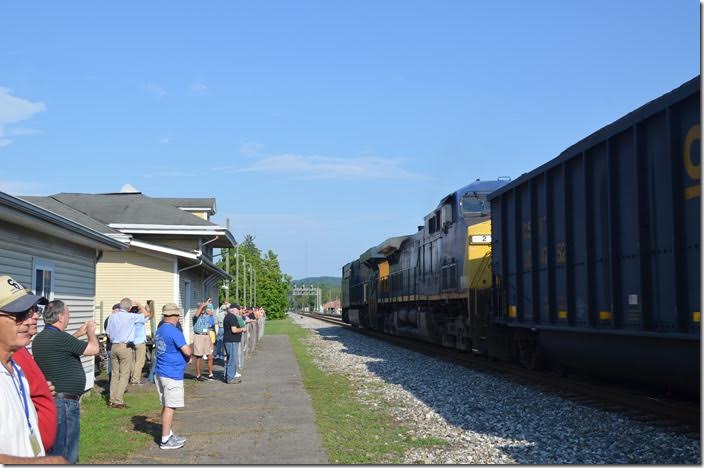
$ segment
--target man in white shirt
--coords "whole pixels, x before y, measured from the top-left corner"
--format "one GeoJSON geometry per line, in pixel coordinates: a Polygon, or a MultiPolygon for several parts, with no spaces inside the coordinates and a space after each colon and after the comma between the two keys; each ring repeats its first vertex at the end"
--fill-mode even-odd
{"type": "Polygon", "coordinates": [[[120,302],[120,309],[111,313],[106,332],[112,344],[111,347],[113,364],[110,385],[109,407],[119,409],[125,409],[124,394],[127,388],[133,362],[133,353],[136,322],[147,323],[150,313],[138,302],[134,302],[135,307],[139,308],[139,313],[130,313],[133,303],[129,298],[123,298],[120,302]]]}
{"type": "Polygon", "coordinates": [[[31,400],[29,386],[20,366],[12,360],[13,354],[20,348],[29,344],[31,336],[29,330],[32,317],[37,311],[37,303],[46,303],[46,299],[29,293],[24,287],[8,276],[2,275],[0,282],[0,416],[0,464],[65,464],[66,460],[60,456],[46,456],[39,432],[37,413],[31,400]]]}

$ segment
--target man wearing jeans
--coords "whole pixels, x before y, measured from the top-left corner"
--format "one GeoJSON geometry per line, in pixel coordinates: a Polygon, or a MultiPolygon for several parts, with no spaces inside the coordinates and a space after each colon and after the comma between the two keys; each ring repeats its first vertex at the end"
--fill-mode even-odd
{"type": "Polygon", "coordinates": [[[70,321],[69,307],[59,299],[48,303],[43,312],[45,327],[35,338],[32,345],[32,350],[36,361],[46,378],[54,384],[56,389],[55,402],[57,410],[58,421],[56,438],[49,454],[62,456],[71,464],[77,463],[78,459],[80,432],[80,396],[85,392],[86,376],[81,361],[81,356],[93,356],[99,353],[99,345],[93,320],[89,320],[72,335],[65,331],[70,321]],[[87,334],[88,342],[77,339],[87,334]]]}
{"type": "Polygon", "coordinates": [[[237,314],[240,307],[238,304],[231,304],[229,312],[223,321],[224,334],[223,335],[223,342],[227,356],[227,361],[225,367],[224,381],[230,384],[242,382],[237,373],[238,357],[239,348],[242,338],[242,334],[246,332],[246,328],[243,320],[237,314]]]}

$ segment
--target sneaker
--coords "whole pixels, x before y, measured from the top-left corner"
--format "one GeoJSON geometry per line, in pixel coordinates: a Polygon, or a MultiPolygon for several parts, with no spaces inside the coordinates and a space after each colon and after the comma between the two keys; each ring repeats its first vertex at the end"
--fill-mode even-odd
{"type": "Polygon", "coordinates": [[[183,446],[185,442],[180,440],[177,440],[173,434],[169,439],[165,442],[160,443],[160,449],[177,449],[183,447],[183,446]]]}
{"type": "Polygon", "coordinates": [[[241,376],[242,375],[238,372],[235,373],[235,378],[240,378],[241,376]]]}
{"type": "Polygon", "coordinates": [[[241,379],[239,378],[233,378],[235,379],[231,379],[226,382],[228,384],[237,384],[241,383],[241,379]]]}
{"type": "Polygon", "coordinates": [[[205,378],[200,375],[196,377],[196,380],[200,382],[205,381],[205,378]]]}
{"type": "Polygon", "coordinates": [[[186,444],[184,443],[188,440],[185,438],[179,437],[175,434],[172,433],[171,438],[172,438],[178,443],[186,444]]]}
{"type": "Polygon", "coordinates": [[[212,381],[216,380],[215,379],[215,376],[211,374],[207,376],[207,380],[212,381]]]}

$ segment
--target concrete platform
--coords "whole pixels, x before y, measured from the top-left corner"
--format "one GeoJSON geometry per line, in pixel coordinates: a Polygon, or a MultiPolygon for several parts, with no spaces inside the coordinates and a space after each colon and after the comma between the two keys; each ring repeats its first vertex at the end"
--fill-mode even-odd
{"type": "MultiPolygon", "coordinates": [[[[156,442],[146,450],[133,456],[128,462],[135,464],[305,464],[324,464],[328,463],[317,428],[310,398],[303,387],[299,368],[288,337],[284,335],[267,335],[257,344],[257,348],[247,361],[240,384],[226,384],[220,381],[186,382],[186,407],[176,411],[173,430],[177,435],[188,439],[184,447],[173,450],[161,450],[156,442]]],[[[215,364],[215,376],[222,376],[222,366],[215,364]]],[[[193,371],[191,365],[186,373],[193,371]]]]}

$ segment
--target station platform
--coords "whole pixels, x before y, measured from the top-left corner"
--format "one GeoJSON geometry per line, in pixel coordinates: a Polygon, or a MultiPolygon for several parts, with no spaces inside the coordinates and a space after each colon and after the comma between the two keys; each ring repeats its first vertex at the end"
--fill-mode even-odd
{"type": "MultiPolygon", "coordinates": [[[[177,409],[173,426],[174,434],[188,439],[183,448],[171,450],[161,450],[156,442],[147,449],[132,456],[128,463],[137,464],[246,464],[299,464],[303,465],[328,463],[316,425],[311,401],[303,386],[300,371],[288,337],[284,335],[265,335],[242,368],[242,382],[238,384],[226,384],[220,380],[198,382],[193,380],[193,364],[189,365],[186,373],[185,408],[177,409]]],[[[216,377],[222,376],[223,367],[216,362],[214,368],[216,377]]]]}

